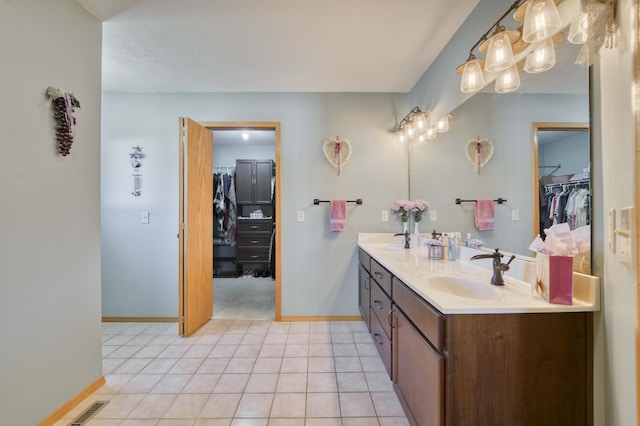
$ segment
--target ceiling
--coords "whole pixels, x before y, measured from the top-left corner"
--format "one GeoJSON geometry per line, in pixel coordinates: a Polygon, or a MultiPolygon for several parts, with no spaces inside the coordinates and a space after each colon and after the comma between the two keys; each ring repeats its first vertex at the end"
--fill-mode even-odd
{"type": "Polygon", "coordinates": [[[238,144],[251,145],[260,145],[275,146],[275,131],[271,130],[247,130],[243,129],[235,130],[220,130],[216,129],[212,130],[214,139],[216,145],[234,145],[238,144]],[[248,138],[245,140],[242,134],[246,134],[248,138]]]}
{"type": "Polygon", "coordinates": [[[456,0],[454,8],[450,0],[186,0],[76,0],[103,23],[103,91],[128,92],[409,92],[480,0],[456,0]]]}

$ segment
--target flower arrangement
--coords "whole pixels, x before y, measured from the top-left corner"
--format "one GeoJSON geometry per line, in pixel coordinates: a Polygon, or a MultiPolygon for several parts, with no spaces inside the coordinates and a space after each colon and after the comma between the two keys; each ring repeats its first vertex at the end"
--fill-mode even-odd
{"type": "Polygon", "coordinates": [[[414,213],[414,217],[416,222],[420,222],[422,220],[422,216],[425,211],[428,211],[429,207],[428,203],[424,200],[423,200],[418,199],[413,201],[413,208],[411,209],[414,213]]]}
{"type": "Polygon", "coordinates": [[[420,222],[422,219],[422,214],[429,209],[428,202],[419,199],[414,201],[403,199],[404,200],[399,200],[393,203],[391,207],[392,211],[398,213],[402,222],[406,223],[408,220],[412,211],[414,213],[414,217],[416,222],[420,222]]]}
{"type": "Polygon", "coordinates": [[[410,200],[402,199],[404,200],[399,200],[393,203],[391,207],[391,210],[399,214],[401,221],[405,223],[408,221],[410,213],[414,207],[414,203],[410,200]]]}

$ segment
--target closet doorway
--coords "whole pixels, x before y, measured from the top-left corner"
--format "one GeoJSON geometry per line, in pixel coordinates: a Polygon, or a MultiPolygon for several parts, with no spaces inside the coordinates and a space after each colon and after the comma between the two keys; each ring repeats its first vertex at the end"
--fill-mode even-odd
{"type": "MultiPolygon", "coordinates": [[[[261,257],[251,258],[260,261],[256,264],[261,266],[262,279],[275,280],[275,320],[279,321],[281,317],[281,259],[280,228],[281,208],[280,123],[276,122],[196,122],[187,118],[180,118],[180,158],[179,255],[179,335],[188,336],[209,320],[214,315],[213,308],[214,290],[212,282],[214,267],[214,165],[215,133],[223,131],[270,131],[275,139],[274,160],[272,165],[274,184],[268,188],[273,199],[271,221],[273,229],[273,243],[269,245],[269,254],[274,260],[273,264],[269,263],[269,277],[264,277],[265,263],[261,257]]],[[[257,218],[260,209],[255,207],[248,210],[243,207],[240,215],[255,213],[253,218],[267,220],[263,209],[262,218],[257,218]]],[[[250,262],[241,261],[237,271],[243,274],[245,269],[257,270],[250,262]]],[[[263,173],[265,164],[261,163],[259,167],[263,173]]],[[[258,256],[258,253],[250,252],[248,256],[258,256]]]]}

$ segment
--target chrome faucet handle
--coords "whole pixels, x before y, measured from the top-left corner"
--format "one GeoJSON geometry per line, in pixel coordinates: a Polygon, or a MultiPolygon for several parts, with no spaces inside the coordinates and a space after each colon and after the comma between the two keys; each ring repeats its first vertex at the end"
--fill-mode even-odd
{"type": "Polygon", "coordinates": [[[397,236],[403,236],[404,238],[404,247],[405,249],[409,249],[410,247],[410,234],[408,230],[403,233],[396,233],[392,235],[397,236]]]}

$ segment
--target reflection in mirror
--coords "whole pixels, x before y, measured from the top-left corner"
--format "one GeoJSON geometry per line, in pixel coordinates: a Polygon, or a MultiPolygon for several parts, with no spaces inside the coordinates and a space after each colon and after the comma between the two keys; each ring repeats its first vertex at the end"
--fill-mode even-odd
{"type": "MultiPolygon", "coordinates": [[[[589,128],[587,123],[540,123],[534,122],[532,126],[533,135],[532,142],[533,178],[534,234],[539,234],[544,240],[545,236],[544,229],[558,223],[567,223],[572,230],[583,227],[584,237],[591,241],[590,223],[592,215],[591,210],[591,197],[589,128]]],[[[578,256],[574,263],[574,269],[587,274],[591,273],[589,252],[578,256]]]]}
{"type": "MultiPolygon", "coordinates": [[[[421,232],[460,232],[464,237],[467,233],[485,243],[485,247],[492,247],[524,256],[534,256],[528,248],[540,228],[533,223],[538,221],[538,207],[533,202],[532,188],[537,187],[537,167],[534,163],[531,146],[531,129],[533,123],[550,122],[589,123],[588,69],[574,64],[579,48],[565,41],[556,47],[557,63],[550,71],[538,74],[521,73],[522,85],[518,91],[508,94],[497,94],[489,87],[471,97],[451,112],[452,118],[449,133],[439,134],[436,140],[409,147],[409,174],[410,198],[427,200],[432,211],[436,211],[435,220],[428,214],[420,225],[421,232]],[[474,224],[474,203],[455,204],[455,198],[470,199],[488,198],[493,199],[504,198],[508,202],[494,205],[495,230],[479,231],[474,224]],[[493,155],[479,173],[467,155],[467,145],[471,139],[490,139],[495,149],[493,155]]],[[[551,164],[563,163],[545,158],[551,164]]],[[[544,168],[543,173],[552,171],[544,168]]]]}

